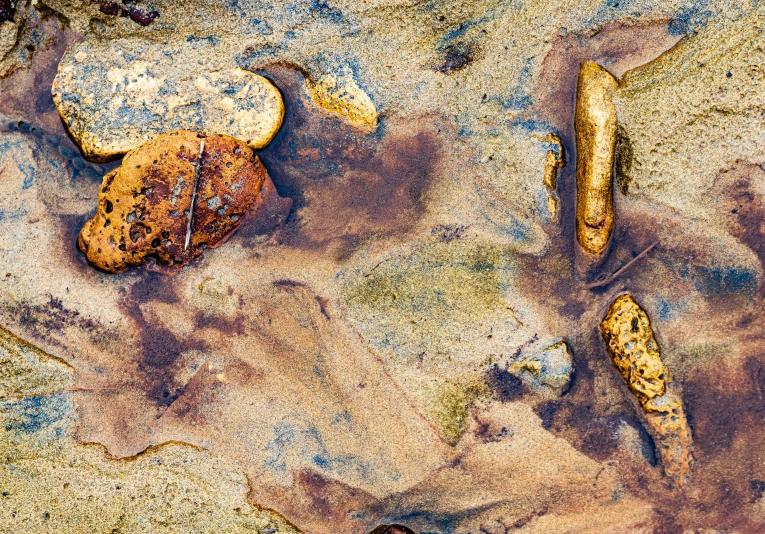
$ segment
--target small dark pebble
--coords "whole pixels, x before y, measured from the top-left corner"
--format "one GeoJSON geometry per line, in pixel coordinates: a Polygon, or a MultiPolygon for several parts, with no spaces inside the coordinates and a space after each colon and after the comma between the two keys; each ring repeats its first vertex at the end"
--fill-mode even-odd
{"type": "Polygon", "coordinates": [[[102,13],[113,16],[119,14],[120,8],[118,4],[114,2],[100,2],[99,9],[102,13]]]}
{"type": "Polygon", "coordinates": [[[0,0],[0,23],[13,19],[15,13],[16,1],[14,0],[0,0]]]}
{"type": "Polygon", "coordinates": [[[142,26],[148,26],[152,22],[159,16],[159,12],[153,11],[148,13],[135,9],[131,9],[129,16],[130,16],[130,19],[142,26]]]}
{"type": "Polygon", "coordinates": [[[391,525],[381,525],[375,528],[370,534],[415,534],[414,531],[405,526],[398,524],[391,525]]]}
{"type": "Polygon", "coordinates": [[[78,157],[73,157],[75,158],[72,158],[71,162],[75,169],[82,171],[86,168],[86,164],[84,160],[82,158],[78,157]]]}
{"type": "Polygon", "coordinates": [[[114,16],[128,17],[141,26],[147,26],[159,16],[159,12],[155,11],[146,12],[137,8],[133,0],[122,0],[123,8],[117,2],[111,1],[103,1],[99,2],[99,11],[107,15],[114,16]]]}

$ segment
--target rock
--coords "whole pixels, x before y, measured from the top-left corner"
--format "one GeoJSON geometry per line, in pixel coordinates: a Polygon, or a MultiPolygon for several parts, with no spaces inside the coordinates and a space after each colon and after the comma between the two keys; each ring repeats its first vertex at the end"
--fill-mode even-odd
{"type": "Polygon", "coordinates": [[[241,223],[242,219],[263,205],[265,185],[269,178],[262,163],[243,142],[224,135],[204,136],[185,129],[165,134],[127,155],[121,166],[105,176],[99,196],[97,214],[84,225],[77,243],[92,264],[106,271],[117,272],[130,265],[140,265],[148,255],[156,257],[160,264],[183,264],[201,255],[206,247],[214,248],[222,244],[241,223]],[[189,221],[189,210],[194,213],[189,221]]]}
{"type": "Polygon", "coordinates": [[[534,391],[545,396],[561,396],[568,389],[573,371],[573,360],[568,346],[565,341],[560,341],[543,349],[538,355],[525,358],[508,366],[507,372],[518,377],[534,391]]]}
{"type": "MultiPolygon", "coordinates": [[[[680,531],[714,527],[729,530],[764,523],[762,444],[763,369],[761,301],[765,146],[762,114],[765,6],[746,2],[531,2],[237,2],[148,0],[135,5],[161,15],[144,28],[126,17],[103,14],[91,0],[39,0],[49,22],[67,20],[57,42],[142,37],[174,50],[189,47],[188,62],[213,61],[269,74],[290,108],[282,131],[260,156],[273,179],[298,200],[294,218],[275,239],[246,238],[254,220],[240,226],[234,239],[176,276],[156,277],[137,269],[115,276],[88,267],[73,245],[84,222],[94,214],[103,171],[94,182],[80,174],[77,155],[53,150],[28,132],[3,132],[0,144],[0,323],[47,351],[73,362],[74,387],[110,389],[69,392],[79,443],[102,443],[109,455],[92,470],[73,463],[83,452],[29,460],[30,425],[56,438],[42,408],[61,398],[18,401],[9,449],[19,450],[0,470],[0,522],[10,531],[89,531],[116,525],[123,531],[237,531],[210,519],[206,511],[238,517],[244,501],[278,512],[307,533],[367,533],[380,524],[400,523],[417,532],[680,531]],[[574,157],[573,107],[579,63],[594,59],[626,82],[617,88],[614,103],[634,159],[614,195],[615,241],[601,272],[611,274],[654,240],[662,240],[651,256],[635,262],[621,282],[652,309],[668,344],[661,355],[684,399],[699,454],[698,475],[687,491],[667,492],[652,440],[636,421],[645,415],[612,367],[596,329],[612,289],[590,290],[574,269],[574,165],[557,176],[560,224],[552,223],[543,175],[553,132],[574,157]],[[382,118],[374,134],[352,127],[310,101],[304,79],[316,83],[347,64],[382,118]],[[583,368],[563,397],[544,402],[528,386],[532,371],[510,376],[504,365],[534,357],[562,338],[583,368]],[[192,477],[166,479],[161,472],[184,466],[165,457],[180,442],[191,443],[203,469],[238,474],[238,499],[217,499],[227,491],[192,477]],[[470,385],[488,374],[502,364],[485,397],[471,400],[470,385]],[[659,55],[686,34],[677,47],[635,78],[625,72],[659,55]],[[444,440],[442,429],[462,432],[455,446],[444,440]],[[225,380],[208,380],[207,360],[225,380]],[[750,170],[722,174],[737,160],[750,170]]],[[[0,82],[0,119],[28,122],[58,136],[63,125],[49,95],[61,54],[40,44],[29,67],[0,82]]],[[[11,55],[32,55],[21,37],[11,55]]]]}
{"type": "Polygon", "coordinates": [[[655,339],[648,316],[629,294],[623,294],[613,301],[606,316],[601,323],[601,332],[613,363],[633,394],[638,400],[646,411],[657,411],[652,405],[652,400],[664,395],[669,379],[669,371],[662,361],[659,347],[655,339]]]}
{"type": "Polygon", "coordinates": [[[557,177],[559,172],[565,165],[565,153],[563,144],[559,136],[549,132],[545,140],[550,145],[546,155],[543,182],[545,186],[546,190],[548,209],[551,221],[557,223],[560,218],[560,198],[557,192],[557,177]]]}
{"type": "Polygon", "coordinates": [[[365,91],[359,87],[350,68],[346,66],[340,69],[337,74],[326,74],[320,77],[316,82],[306,80],[306,89],[316,103],[328,111],[337,113],[344,117],[353,125],[361,128],[375,130],[378,120],[378,113],[372,101],[365,91]]]}
{"type": "Polygon", "coordinates": [[[164,47],[139,39],[121,39],[106,43],[86,42],[72,46],[61,60],[52,90],[53,99],[62,118],[88,158],[98,161],[104,161],[135,149],[160,134],[179,129],[196,130],[206,135],[221,133],[244,140],[251,148],[260,149],[268,144],[280,128],[284,113],[284,104],[279,90],[265,78],[234,66],[209,65],[205,60],[208,50],[191,46],[184,49],[164,47]]]}
{"type": "Polygon", "coordinates": [[[593,61],[584,61],[581,65],[578,81],[575,114],[575,126],[577,153],[577,195],[576,236],[582,251],[597,263],[606,253],[614,225],[614,217],[612,191],[614,157],[617,128],[617,114],[613,99],[614,92],[618,86],[618,80],[610,73],[593,61]]]}
{"type": "Polygon", "coordinates": [[[622,294],[613,301],[600,326],[601,333],[612,362],[643,409],[647,428],[653,437],[666,474],[677,485],[686,485],[690,477],[693,460],[693,445],[691,433],[679,394],[671,386],[669,368],[662,362],[660,348],[656,340],[648,316],[630,294],[622,294]]]}

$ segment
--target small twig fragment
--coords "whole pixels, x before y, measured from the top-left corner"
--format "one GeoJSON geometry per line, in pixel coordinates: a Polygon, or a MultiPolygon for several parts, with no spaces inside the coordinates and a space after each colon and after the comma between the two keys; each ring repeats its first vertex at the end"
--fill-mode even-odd
{"type": "Polygon", "coordinates": [[[386,259],[379,262],[374,266],[368,273],[364,274],[364,277],[368,277],[371,276],[374,271],[384,263],[389,261],[392,259],[390,258],[386,258],[386,259]]]}
{"type": "Polygon", "coordinates": [[[590,283],[585,286],[587,289],[591,289],[608,285],[620,276],[633,265],[659,244],[659,241],[655,241],[636,256],[614,272],[609,275],[597,278],[594,282],[590,283]]]}
{"type": "Polygon", "coordinates": [[[188,250],[192,231],[193,217],[195,207],[198,188],[198,184],[200,175],[201,163],[205,144],[203,139],[200,144],[200,149],[196,164],[195,178],[191,201],[189,211],[184,250],[188,250]]]}

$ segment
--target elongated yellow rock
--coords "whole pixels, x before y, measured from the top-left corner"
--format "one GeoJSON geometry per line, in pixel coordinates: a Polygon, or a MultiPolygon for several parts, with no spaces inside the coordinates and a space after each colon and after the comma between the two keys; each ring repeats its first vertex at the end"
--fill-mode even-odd
{"type": "Polygon", "coordinates": [[[684,485],[690,477],[693,459],[692,452],[692,437],[680,398],[671,386],[669,369],[662,363],[660,349],[656,340],[647,314],[629,294],[624,294],[614,300],[600,326],[601,333],[612,361],[643,409],[647,428],[652,435],[666,475],[679,485],[684,485]]]}
{"type": "Polygon", "coordinates": [[[613,100],[613,94],[618,85],[618,81],[614,76],[594,62],[586,61],[581,64],[578,82],[575,112],[575,130],[577,154],[577,169],[576,232],[578,243],[585,253],[598,257],[605,253],[614,225],[614,218],[612,188],[614,155],[617,131],[616,109],[613,100]]]}

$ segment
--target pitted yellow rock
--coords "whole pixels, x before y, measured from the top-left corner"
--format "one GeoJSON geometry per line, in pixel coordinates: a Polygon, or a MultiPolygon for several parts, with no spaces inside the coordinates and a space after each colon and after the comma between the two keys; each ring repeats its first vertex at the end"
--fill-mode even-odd
{"type": "Polygon", "coordinates": [[[662,363],[659,345],[656,341],[648,316],[630,294],[624,294],[614,300],[600,326],[601,332],[612,361],[643,408],[648,429],[653,437],[667,476],[680,485],[684,485],[689,479],[693,462],[691,433],[679,395],[671,388],[669,369],[662,363]]]}
{"type": "Polygon", "coordinates": [[[655,398],[664,395],[669,378],[669,371],[662,362],[659,347],[655,339],[649,318],[630,295],[626,294],[620,296],[612,303],[608,313],[601,324],[601,331],[613,363],[619,371],[633,393],[646,411],[657,411],[651,401],[655,398]]]}
{"type": "Polygon", "coordinates": [[[693,463],[693,445],[691,432],[686,418],[681,400],[670,384],[664,396],[655,399],[653,403],[654,411],[646,413],[646,422],[649,431],[652,435],[664,468],[665,474],[680,485],[684,485],[689,480],[693,463]]]}

